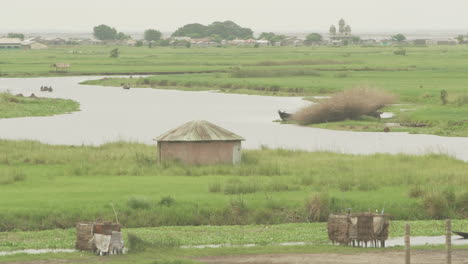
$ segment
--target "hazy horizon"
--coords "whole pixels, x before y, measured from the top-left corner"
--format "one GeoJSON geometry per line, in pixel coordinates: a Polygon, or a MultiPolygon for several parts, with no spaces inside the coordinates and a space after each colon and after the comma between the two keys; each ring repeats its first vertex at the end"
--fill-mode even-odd
{"type": "Polygon", "coordinates": [[[171,32],[188,23],[208,24],[214,21],[232,20],[242,26],[251,28],[256,32],[266,31],[285,32],[327,32],[331,24],[336,24],[340,18],[344,18],[351,26],[354,32],[370,33],[385,32],[409,32],[414,31],[437,32],[445,31],[468,33],[468,26],[466,14],[468,7],[468,0],[452,0],[432,2],[421,0],[396,0],[392,1],[370,0],[315,0],[292,0],[285,2],[275,2],[263,0],[250,1],[240,0],[233,2],[214,0],[185,1],[181,0],[165,1],[136,0],[132,1],[90,0],[81,0],[78,5],[72,5],[68,2],[56,0],[29,1],[3,3],[2,10],[9,10],[0,16],[0,32],[14,31],[35,32],[91,32],[93,27],[100,24],[106,24],[125,32],[141,32],[148,28],[154,28],[164,32],[171,32]]]}

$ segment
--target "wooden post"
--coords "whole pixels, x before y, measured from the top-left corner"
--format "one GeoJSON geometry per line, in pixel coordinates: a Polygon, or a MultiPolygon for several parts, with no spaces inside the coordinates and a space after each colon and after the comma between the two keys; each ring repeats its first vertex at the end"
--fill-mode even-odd
{"type": "Polygon", "coordinates": [[[447,264],[451,264],[452,262],[452,257],[451,240],[451,221],[452,220],[448,219],[446,221],[446,252],[447,250],[446,262],[447,264]]]}
{"type": "Polygon", "coordinates": [[[405,228],[405,264],[409,264],[411,263],[410,248],[410,224],[408,223],[406,223],[405,228]]]}

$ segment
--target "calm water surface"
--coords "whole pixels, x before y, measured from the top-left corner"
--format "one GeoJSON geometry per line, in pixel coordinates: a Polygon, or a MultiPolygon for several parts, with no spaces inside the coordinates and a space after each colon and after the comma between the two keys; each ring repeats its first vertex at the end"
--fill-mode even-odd
{"type": "Polygon", "coordinates": [[[316,151],[330,151],[356,154],[393,153],[422,154],[432,152],[449,154],[468,162],[468,138],[442,137],[430,135],[412,135],[404,133],[360,132],[336,131],[292,125],[282,125],[273,121],[278,119],[277,110],[293,111],[310,103],[296,97],[277,97],[228,94],[212,92],[192,92],[150,89],[135,89],[125,90],[119,87],[109,87],[78,85],[79,82],[100,77],[55,77],[51,78],[0,78],[0,91],[7,91],[28,95],[34,93],[39,96],[74,99],[81,104],[81,111],[62,115],[47,117],[31,117],[7,119],[0,119],[0,139],[30,139],[52,144],[80,145],[85,144],[96,145],[118,140],[135,141],[153,145],[153,138],[188,121],[199,119],[213,122],[246,138],[244,148],[258,148],[263,145],[273,148],[283,148],[316,151]],[[38,91],[41,85],[53,86],[54,93],[38,91]]]}

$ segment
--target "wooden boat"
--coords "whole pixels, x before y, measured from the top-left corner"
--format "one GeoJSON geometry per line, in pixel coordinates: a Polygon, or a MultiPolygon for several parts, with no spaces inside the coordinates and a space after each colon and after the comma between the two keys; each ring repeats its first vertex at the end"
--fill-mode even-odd
{"type": "Polygon", "coordinates": [[[464,232],[454,231],[452,231],[453,233],[462,237],[465,239],[468,239],[468,233],[464,232]]]}
{"type": "Polygon", "coordinates": [[[289,118],[293,115],[284,111],[278,110],[278,113],[280,117],[283,121],[285,121],[289,120],[289,118]]]}

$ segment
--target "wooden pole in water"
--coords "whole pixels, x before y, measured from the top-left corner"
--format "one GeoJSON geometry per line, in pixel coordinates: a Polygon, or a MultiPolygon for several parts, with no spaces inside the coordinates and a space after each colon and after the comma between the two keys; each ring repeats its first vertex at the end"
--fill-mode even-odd
{"type": "Polygon", "coordinates": [[[410,224],[408,223],[406,223],[405,228],[405,264],[409,264],[411,263],[410,248],[410,224]]]}
{"type": "Polygon", "coordinates": [[[446,221],[446,252],[447,250],[446,262],[447,264],[451,264],[452,262],[452,256],[451,239],[451,221],[452,220],[448,219],[446,221]]]}

